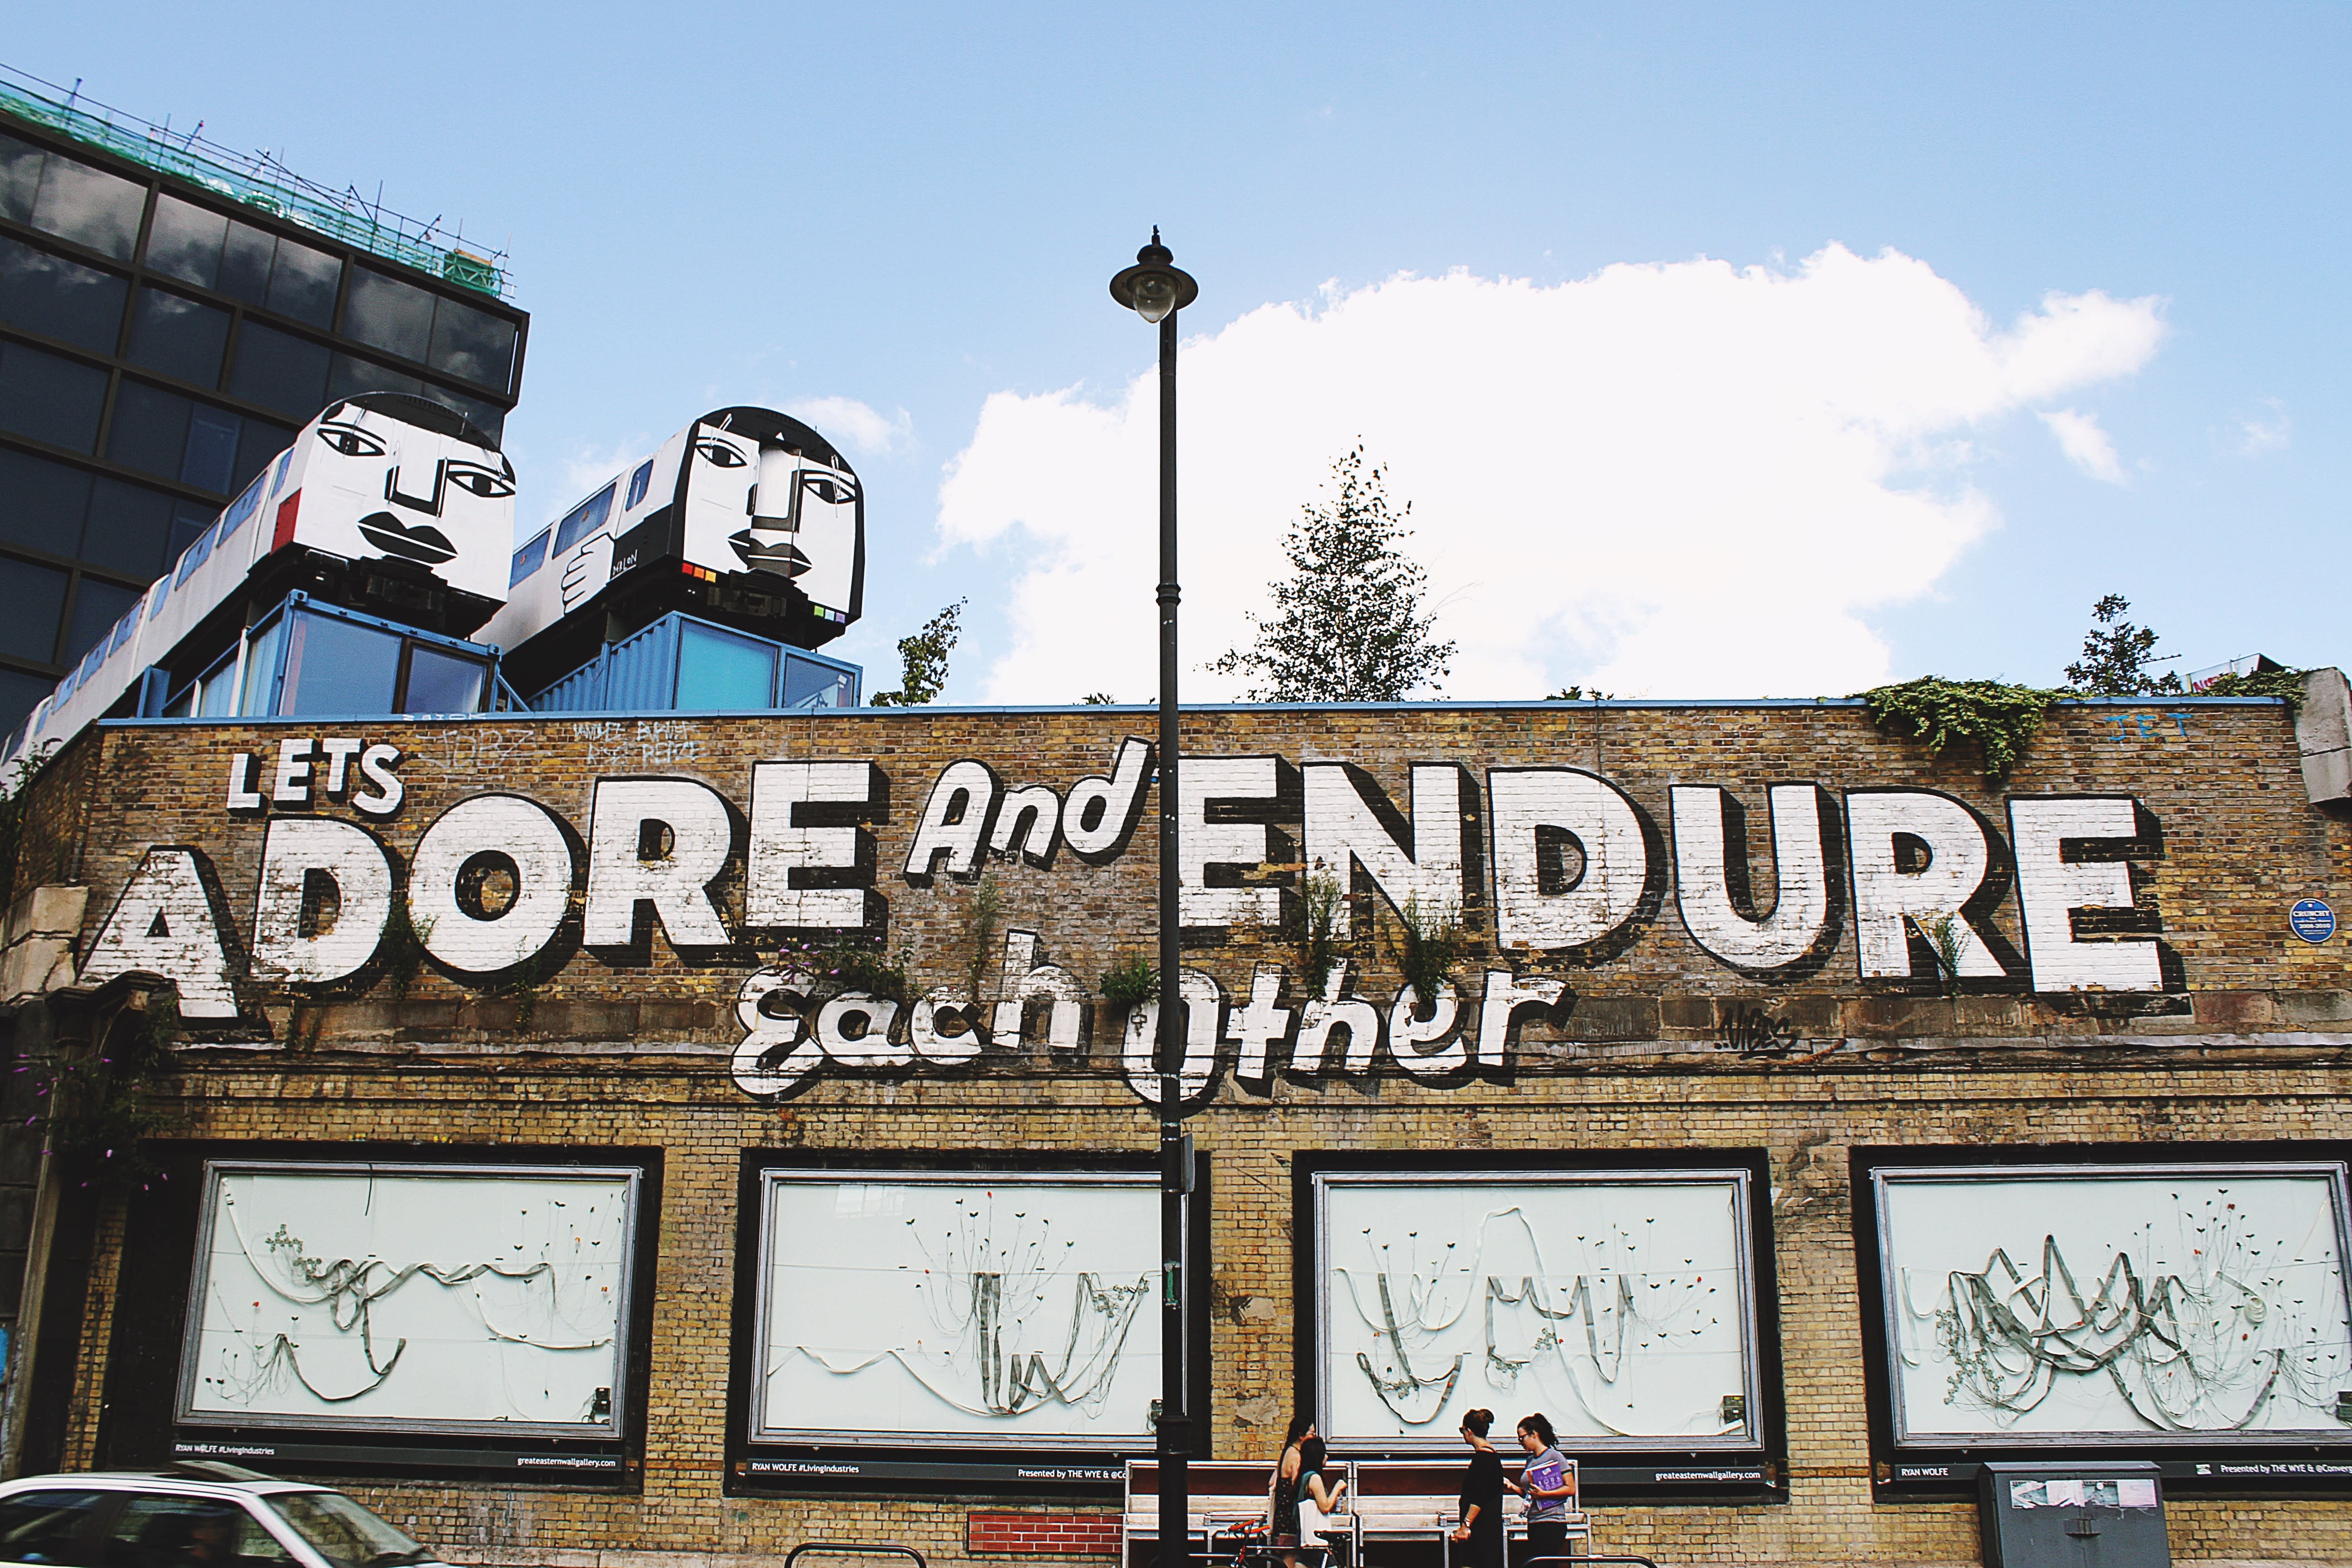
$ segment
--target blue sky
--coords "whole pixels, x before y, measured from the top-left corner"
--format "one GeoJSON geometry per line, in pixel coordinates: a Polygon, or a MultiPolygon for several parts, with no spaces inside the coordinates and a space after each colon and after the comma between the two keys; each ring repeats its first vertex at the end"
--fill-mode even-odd
{"type": "Polygon", "coordinates": [[[973,599],[950,697],[973,700],[1149,696],[1150,581],[1126,546],[1151,528],[1150,453],[1131,395],[1153,341],[1103,288],[1156,221],[1203,290],[1185,323],[1189,653],[1203,662],[1233,639],[1286,517],[1355,432],[1413,503],[1449,631],[1476,645],[1448,695],[1516,697],[1595,676],[1628,694],[1799,695],[1930,671],[2054,681],[2102,592],[2122,592],[2189,667],[2258,649],[2300,663],[2343,661],[2334,603],[2347,565],[2346,81],[2352,10],[2323,6],[1293,7],[488,7],[396,14],[92,5],[13,17],[6,63],[235,146],[267,146],[316,182],[353,184],[509,248],[533,331],[521,405],[509,427],[526,531],[706,406],[855,400],[869,500],[866,619],[834,648],[893,683],[892,641],[951,597],[973,599]],[[1677,591],[1684,565],[1712,562],[1725,579],[1677,591]]]}

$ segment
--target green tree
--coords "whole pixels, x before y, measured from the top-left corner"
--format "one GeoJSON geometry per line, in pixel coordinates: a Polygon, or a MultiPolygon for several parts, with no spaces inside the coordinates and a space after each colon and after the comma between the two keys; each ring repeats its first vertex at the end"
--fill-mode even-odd
{"type": "Polygon", "coordinates": [[[898,690],[874,693],[868,700],[871,706],[919,706],[935,700],[949,679],[950,656],[958,640],[960,614],[969,600],[960,599],[936,614],[919,631],[899,640],[897,646],[902,660],[902,680],[898,690]]]}
{"type": "Polygon", "coordinates": [[[1328,505],[1305,505],[1283,542],[1293,574],[1271,585],[1277,613],[1270,619],[1249,616],[1257,631],[1253,647],[1230,650],[1208,667],[1213,672],[1254,678],[1246,695],[1254,701],[1398,700],[1423,686],[1438,690],[1457,645],[1433,637],[1434,617],[1419,613],[1427,573],[1402,549],[1411,504],[1392,506],[1385,490],[1383,468],[1368,466],[1360,444],[1332,465],[1339,493],[1328,505]]]}
{"type": "Polygon", "coordinates": [[[2159,634],[2124,619],[2131,607],[2126,597],[2113,594],[2103,596],[2094,607],[2095,625],[2084,636],[2082,659],[2065,669],[2069,689],[2085,694],[2118,697],[2179,694],[2184,689],[2178,671],[2167,671],[2158,679],[2148,668],[2176,657],[2152,654],[2159,634]]]}

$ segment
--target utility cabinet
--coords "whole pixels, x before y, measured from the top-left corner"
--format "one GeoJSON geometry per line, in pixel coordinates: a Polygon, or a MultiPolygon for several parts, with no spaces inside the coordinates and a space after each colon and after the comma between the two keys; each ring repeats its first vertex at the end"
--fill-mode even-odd
{"type": "Polygon", "coordinates": [[[2153,1462],[2086,1461],[2069,1463],[1989,1463],[1979,1476],[1979,1508],[1983,1561],[1987,1568],[2170,1568],[2159,1469],[2153,1462]]]}

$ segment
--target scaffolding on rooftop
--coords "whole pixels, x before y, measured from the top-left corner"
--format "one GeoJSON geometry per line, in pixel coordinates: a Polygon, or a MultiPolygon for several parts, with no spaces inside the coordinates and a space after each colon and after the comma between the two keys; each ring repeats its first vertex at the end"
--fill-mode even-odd
{"type": "Polygon", "coordinates": [[[242,153],[204,140],[195,129],[183,132],[110,108],[80,93],[0,63],[0,108],[81,142],[197,185],[360,249],[501,299],[509,293],[510,273],[507,253],[468,244],[456,228],[445,231],[440,217],[423,224],[362,197],[353,186],[337,192],[298,176],[266,151],[242,153]]]}

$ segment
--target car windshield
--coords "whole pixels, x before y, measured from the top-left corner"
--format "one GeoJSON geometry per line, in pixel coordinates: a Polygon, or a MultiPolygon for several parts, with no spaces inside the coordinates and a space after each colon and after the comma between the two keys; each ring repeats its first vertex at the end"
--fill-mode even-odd
{"type": "Polygon", "coordinates": [[[265,1500],[332,1568],[396,1568],[400,1565],[432,1562],[434,1553],[352,1500],[333,1491],[274,1494],[265,1500]]]}

